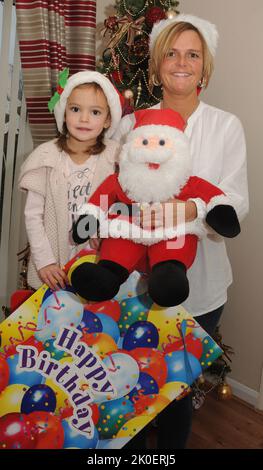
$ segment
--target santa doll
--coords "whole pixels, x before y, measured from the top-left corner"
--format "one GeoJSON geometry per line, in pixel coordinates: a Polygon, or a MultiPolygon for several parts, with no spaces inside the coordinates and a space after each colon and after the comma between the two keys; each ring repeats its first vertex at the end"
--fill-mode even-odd
{"type": "Polygon", "coordinates": [[[136,124],[128,136],[120,154],[119,172],[111,175],[105,180],[90,198],[73,229],[73,238],[76,243],[82,243],[95,235],[102,238],[99,263],[95,264],[87,262],[78,265],[71,275],[70,282],[81,297],[94,301],[101,301],[113,298],[133,270],[138,269],[142,261],[147,259],[149,270],[148,291],[153,301],[161,306],[167,307],[177,305],[185,301],[189,294],[189,285],[187,277],[187,270],[195,260],[198,239],[207,234],[207,225],[222,236],[234,237],[241,231],[236,213],[227,196],[217,187],[205,180],[191,175],[191,162],[189,141],[184,133],[185,123],[181,115],[170,109],[161,110],[150,109],[135,112],[136,124]],[[198,218],[191,222],[179,221],[176,226],[170,225],[158,228],[142,227],[138,215],[143,204],[153,205],[169,201],[172,197],[184,202],[190,199],[200,198],[206,205],[207,213],[204,221],[198,218]]]}

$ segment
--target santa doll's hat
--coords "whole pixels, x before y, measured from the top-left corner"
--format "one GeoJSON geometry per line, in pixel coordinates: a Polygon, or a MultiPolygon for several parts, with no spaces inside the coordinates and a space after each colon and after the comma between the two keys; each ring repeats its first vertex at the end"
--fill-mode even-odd
{"type": "Polygon", "coordinates": [[[91,83],[96,83],[101,87],[106,97],[110,109],[111,119],[111,124],[105,133],[106,138],[110,138],[114,133],[116,131],[122,116],[122,108],[124,99],[107,77],[96,71],[81,71],[68,78],[68,69],[64,69],[61,74],[62,78],[59,82],[56,93],[51,99],[49,103],[49,110],[54,112],[58,130],[62,133],[64,121],[65,111],[67,100],[73,89],[82,84],[91,83]]]}
{"type": "Polygon", "coordinates": [[[159,126],[163,129],[167,128],[171,133],[173,128],[182,132],[184,132],[186,125],[185,121],[179,113],[171,109],[146,109],[144,110],[139,110],[134,113],[136,122],[135,121],[134,130],[139,128],[143,126],[159,126]]]}

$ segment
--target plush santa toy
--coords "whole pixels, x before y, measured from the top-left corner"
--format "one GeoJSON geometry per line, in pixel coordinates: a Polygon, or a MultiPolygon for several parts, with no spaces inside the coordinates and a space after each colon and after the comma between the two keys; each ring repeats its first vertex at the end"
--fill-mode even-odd
{"type": "Polygon", "coordinates": [[[147,258],[150,272],[148,287],[149,293],[155,303],[161,306],[174,306],[183,302],[189,296],[189,286],[186,272],[195,260],[198,239],[207,233],[207,224],[222,236],[234,237],[241,231],[237,216],[227,197],[220,189],[203,179],[191,175],[191,162],[189,142],[184,133],[185,123],[180,114],[170,109],[160,110],[151,109],[135,112],[136,124],[128,136],[120,155],[119,173],[110,175],[93,194],[73,230],[73,238],[76,243],[82,243],[98,233],[102,239],[100,261],[96,264],[85,262],[81,264],[71,273],[71,284],[81,296],[89,300],[101,301],[113,298],[117,293],[121,285],[133,270],[137,269],[143,259],[147,258]],[[183,201],[199,198],[206,204],[207,214],[204,222],[198,218],[191,222],[179,221],[175,227],[142,228],[138,219],[141,205],[167,202],[171,197],[183,201]]]}

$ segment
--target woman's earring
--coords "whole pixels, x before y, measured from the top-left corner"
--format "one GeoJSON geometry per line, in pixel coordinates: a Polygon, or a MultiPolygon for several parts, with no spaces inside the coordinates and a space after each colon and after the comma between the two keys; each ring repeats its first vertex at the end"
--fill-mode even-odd
{"type": "Polygon", "coordinates": [[[206,86],[206,82],[205,77],[201,77],[203,78],[199,81],[198,86],[198,88],[205,88],[206,86]]]}

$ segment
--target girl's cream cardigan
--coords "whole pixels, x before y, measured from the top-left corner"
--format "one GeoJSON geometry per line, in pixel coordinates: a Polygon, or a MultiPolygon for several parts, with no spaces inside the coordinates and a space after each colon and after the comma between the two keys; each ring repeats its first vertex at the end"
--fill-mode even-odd
{"type": "MultiPolygon", "coordinates": [[[[27,191],[34,191],[45,197],[45,207],[43,217],[44,227],[54,255],[59,265],[63,267],[69,259],[68,227],[67,196],[67,180],[64,174],[64,160],[67,156],[64,152],[59,150],[56,144],[56,138],[37,147],[28,157],[22,165],[19,178],[19,189],[27,191]]],[[[118,143],[112,140],[105,139],[106,149],[100,154],[92,184],[91,195],[105,178],[115,171],[115,164],[118,160],[119,151],[120,147],[118,143]]],[[[42,284],[34,264],[34,260],[30,258],[28,269],[28,284],[37,290],[42,284]]]]}

